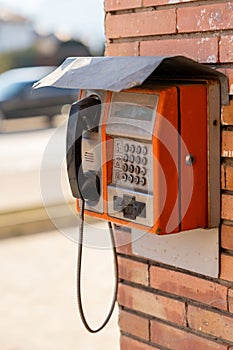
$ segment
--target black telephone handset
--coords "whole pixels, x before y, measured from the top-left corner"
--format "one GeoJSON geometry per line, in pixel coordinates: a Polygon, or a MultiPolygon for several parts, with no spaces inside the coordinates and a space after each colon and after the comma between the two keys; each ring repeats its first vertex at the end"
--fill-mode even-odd
{"type": "Polygon", "coordinates": [[[101,112],[101,101],[97,95],[91,95],[73,104],[71,108],[68,122],[67,133],[66,151],[67,169],[70,185],[73,196],[93,203],[98,201],[100,196],[100,180],[97,173],[92,171],[84,172],[82,165],[82,138],[84,133],[89,131],[94,132],[98,132],[101,112]]]}
{"type": "Polygon", "coordinates": [[[90,326],[86,319],[83,308],[81,294],[81,277],[82,255],[83,244],[84,224],[84,218],[85,202],[89,202],[91,205],[97,203],[100,197],[100,180],[97,172],[90,171],[84,172],[82,164],[82,139],[86,132],[98,132],[101,113],[101,101],[97,95],[90,95],[72,105],[69,117],[67,131],[66,153],[67,169],[71,190],[74,197],[80,199],[80,221],[78,247],[77,272],[77,300],[79,312],[83,323],[87,330],[92,333],[96,333],[103,329],[108,322],[113,312],[116,300],[117,300],[118,282],[118,275],[117,256],[112,225],[108,222],[110,233],[114,257],[115,275],[115,288],[111,306],[107,316],[103,323],[98,328],[94,329],[90,326]]]}

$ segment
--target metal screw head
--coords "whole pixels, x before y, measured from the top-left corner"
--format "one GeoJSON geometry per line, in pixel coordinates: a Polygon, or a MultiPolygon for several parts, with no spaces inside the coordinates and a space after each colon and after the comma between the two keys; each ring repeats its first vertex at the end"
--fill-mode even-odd
{"type": "Polygon", "coordinates": [[[195,161],[195,157],[191,154],[187,154],[189,155],[186,155],[185,160],[186,165],[193,165],[194,161],[195,161]]]}

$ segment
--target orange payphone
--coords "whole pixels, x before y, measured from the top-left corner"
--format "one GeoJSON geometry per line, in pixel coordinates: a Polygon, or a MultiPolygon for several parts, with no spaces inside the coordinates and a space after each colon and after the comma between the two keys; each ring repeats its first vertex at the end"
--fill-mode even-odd
{"type": "Polygon", "coordinates": [[[84,91],[81,96],[81,100],[72,106],[68,124],[67,149],[67,160],[69,178],[73,194],[77,198],[83,198],[86,202],[86,214],[125,226],[141,227],[149,232],[162,234],[182,231],[200,227],[210,227],[208,215],[208,176],[207,141],[208,137],[207,124],[207,85],[196,81],[195,85],[188,83],[173,86],[165,85],[150,88],[146,87],[116,93],[96,91],[84,91]]]}
{"type": "Polygon", "coordinates": [[[219,126],[221,104],[228,104],[228,83],[224,75],[208,67],[181,56],[173,57],[109,57],[87,58],[69,58],[53,73],[47,78],[41,81],[38,86],[52,85],[58,87],[81,88],[80,99],[72,105],[69,117],[67,131],[67,170],[72,193],[77,200],[77,207],[81,216],[77,285],[79,310],[85,326],[91,332],[96,332],[103,328],[109,319],[113,310],[117,294],[117,263],[116,250],[114,246],[116,281],[113,302],[106,320],[98,329],[93,330],[86,321],[82,306],[80,281],[81,271],[83,224],[84,214],[108,221],[113,244],[114,245],[112,224],[162,235],[202,228],[218,227],[220,218],[220,131],[219,126]]]}

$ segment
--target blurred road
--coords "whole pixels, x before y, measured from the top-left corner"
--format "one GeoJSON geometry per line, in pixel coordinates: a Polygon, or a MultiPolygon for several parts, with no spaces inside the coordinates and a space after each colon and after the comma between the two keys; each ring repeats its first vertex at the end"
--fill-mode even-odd
{"type": "MultiPolygon", "coordinates": [[[[75,294],[75,274],[76,244],[67,239],[59,233],[54,231],[30,236],[23,236],[0,241],[0,284],[1,288],[0,309],[0,350],[72,350],[76,349],[85,350],[119,350],[119,337],[117,323],[117,307],[110,322],[103,331],[95,335],[88,333],[84,328],[77,313],[75,294]]],[[[109,306],[112,295],[113,277],[112,257],[109,250],[89,249],[85,250],[84,262],[84,293],[83,298],[90,323],[95,326],[102,322],[109,306]]]]}
{"type": "MultiPolygon", "coordinates": [[[[1,196],[0,205],[0,211],[6,211],[21,208],[25,208],[42,205],[40,178],[41,166],[46,150],[48,154],[48,146],[51,139],[53,139],[57,146],[57,151],[54,155],[54,150],[49,150],[50,164],[46,164],[47,168],[42,168],[46,172],[48,176],[47,180],[51,182],[55,173],[61,173],[61,168],[60,159],[62,155],[62,151],[65,150],[65,129],[66,127],[64,123],[57,129],[52,128],[48,129],[40,128],[32,130],[24,130],[26,127],[30,127],[30,123],[40,127],[39,119],[35,118],[21,119],[14,121],[7,121],[8,129],[11,122],[15,126],[16,130],[0,134],[0,189],[1,196]],[[18,130],[20,126],[24,128],[22,131],[18,130]]],[[[60,194],[50,190],[50,204],[56,203],[62,200],[60,194]]],[[[66,198],[72,199],[67,185],[64,193],[66,198]]],[[[64,175],[63,184],[68,183],[64,175]]],[[[65,168],[63,163],[63,169],[65,168]]]]}
{"type": "MultiPolygon", "coordinates": [[[[54,176],[54,172],[61,172],[59,161],[59,157],[61,152],[65,146],[65,125],[59,129],[38,129],[4,133],[0,134],[0,179],[1,177],[0,188],[1,197],[0,204],[0,211],[12,210],[20,208],[27,208],[31,206],[36,206],[41,205],[42,201],[41,195],[40,176],[41,163],[43,159],[47,147],[52,137],[56,132],[56,141],[58,145],[58,151],[51,160],[51,164],[47,168],[48,179],[54,176]]],[[[57,202],[56,191],[52,195],[51,202],[57,202]]],[[[68,194],[68,186],[66,191],[68,194]]]]}
{"type": "MultiPolygon", "coordinates": [[[[100,334],[94,335],[88,333],[84,328],[77,313],[75,293],[75,283],[76,243],[62,235],[60,230],[32,235],[23,236],[0,240],[0,284],[1,288],[0,309],[0,350],[71,350],[75,349],[88,350],[119,350],[119,337],[117,323],[117,309],[109,325],[100,334]]],[[[19,130],[26,127],[30,128],[31,121],[34,127],[38,120],[18,120],[19,131],[14,129],[0,135],[0,194],[0,212],[10,212],[16,210],[43,206],[42,194],[47,205],[55,205],[70,199],[67,181],[64,175],[61,180],[62,194],[57,190],[56,176],[61,173],[61,162],[65,145],[65,126],[55,129],[19,130]]],[[[110,249],[101,249],[89,248],[85,250],[84,258],[83,277],[85,310],[91,323],[94,327],[101,323],[106,314],[111,300],[113,287],[113,262],[110,249]]],[[[87,244],[95,247],[100,244],[106,247],[103,231],[108,236],[108,231],[102,229],[104,224],[92,224],[86,231],[88,238],[87,244]]],[[[74,240],[77,234],[77,227],[63,232],[74,240]]],[[[53,207],[56,214],[60,211],[53,207]]],[[[16,217],[13,212],[12,220],[16,217]]],[[[4,231],[4,225],[0,230],[4,231]]]]}

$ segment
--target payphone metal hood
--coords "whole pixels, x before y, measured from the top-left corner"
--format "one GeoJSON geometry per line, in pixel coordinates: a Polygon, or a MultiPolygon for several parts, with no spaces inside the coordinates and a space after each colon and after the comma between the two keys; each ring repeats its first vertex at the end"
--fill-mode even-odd
{"type": "Polygon", "coordinates": [[[154,80],[168,80],[184,79],[219,80],[221,88],[221,102],[225,105],[229,103],[228,80],[226,76],[220,72],[206,65],[201,64],[183,56],[119,56],[111,57],[69,57],[53,72],[35,84],[33,88],[52,86],[60,88],[83,89],[106,90],[117,92],[139,86],[143,84],[148,77],[154,80]]]}

